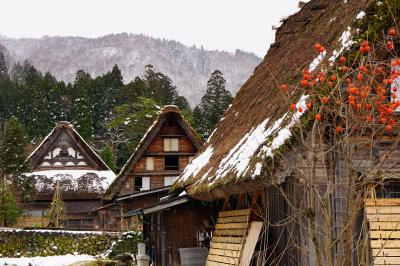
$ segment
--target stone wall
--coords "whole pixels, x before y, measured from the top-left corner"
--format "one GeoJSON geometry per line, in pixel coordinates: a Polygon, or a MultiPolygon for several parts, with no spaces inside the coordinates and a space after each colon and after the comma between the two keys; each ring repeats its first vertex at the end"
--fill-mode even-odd
{"type": "Polygon", "coordinates": [[[93,255],[116,256],[124,254],[137,254],[137,242],[141,240],[141,233],[131,232],[122,234],[112,233],[86,232],[63,231],[41,230],[0,230],[0,257],[21,257],[61,255],[70,254],[84,254],[93,255]]]}

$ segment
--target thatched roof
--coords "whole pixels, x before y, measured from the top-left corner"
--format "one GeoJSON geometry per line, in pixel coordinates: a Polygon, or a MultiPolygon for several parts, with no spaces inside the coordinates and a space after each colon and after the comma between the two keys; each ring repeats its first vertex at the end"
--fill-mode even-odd
{"type": "Polygon", "coordinates": [[[117,195],[132,168],[142,157],[151,143],[160,131],[164,123],[171,114],[176,120],[189,139],[191,140],[194,146],[198,149],[201,147],[202,143],[199,137],[195,131],[185,119],[180,112],[179,107],[172,105],[168,105],[161,109],[157,117],[154,122],[150,127],[130,157],[127,162],[123,167],[117,177],[107,190],[103,197],[104,200],[110,200],[117,195]]]}
{"type": "Polygon", "coordinates": [[[68,135],[74,142],[85,157],[85,158],[89,160],[90,166],[97,170],[111,170],[106,164],[91,147],[80,135],[74,128],[72,124],[66,121],[62,121],[57,123],[53,129],[36,148],[29,156],[28,159],[31,165],[31,170],[35,170],[38,166],[41,160],[48,151],[52,144],[56,141],[58,136],[63,132],[67,133],[68,135]]]}
{"type": "MultiPolygon", "coordinates": [[[[184,186],[192,196],[202,199],[213,199],[225,197],[231,194],[241,193],[254,190],[266,185],[267,181],[263,174],[265,156],[273,156],[274,150],[278,149],[291,135],[291,127],[299,120],[299,115],[288,112],[288,101],[279,88],[280,84],[297,85],[301,78],[301,71],[308,68],[312,70],[318,67],[321,60],[327,60],[348,48],[349,44],[349,37],[354,36],[360,19],[370,0],[313,0],[303,6],[299,12],[283,20],[282,24],[276,32],[276,41],[271,46],[263,61],[256,68],[252,76],[246,81],[237,94],[232,105],[225,113],[217,128],[192,162],[185,170],[174,186],[184,186]],[[326,49],[326,54],[317,58],[313,48],[316,43],[322,44],[326,49]]],[[[304,105],[305,98],[300,90],[294,91],[293,86],[289,86],[293,91],[293,100],[299,105],[304,105]]]]}
{"type": "Polygon", "coordinates": [[[29,173],[25,173],[26,176],[34,177],[36,190],[38,193],[37,200],[51,200],[53,195],[56,182],[60,181],[63,197],[65,199],[95,199],[100,197],[115,178],[115,174],[80,135],[69,122],[61,121],[53,129],[29,156],[28,158],[31,168],[29,173]],[[79,160],[73,157],[54,159],[56,161],[60,161],[57,166],[47,162],[50,158],[48,154],[54,149],[59,149],[60,143],[68,147],[73,148],[74,151],[79,152],[79,160]],[[85,163],[83,164],[68,162],[69,158],[77,162],[81,161],[85,163]],[[60,163],[64,161],[65,165],[60,163]]]}

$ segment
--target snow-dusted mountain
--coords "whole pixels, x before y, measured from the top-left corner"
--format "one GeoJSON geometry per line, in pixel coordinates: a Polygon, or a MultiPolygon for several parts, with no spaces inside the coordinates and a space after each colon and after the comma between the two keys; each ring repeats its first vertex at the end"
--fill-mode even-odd
{"type": "Polygon", "coordinates": [[[49,71],[59,79],[66,81],[73,81],[76,71],[82,69],[93,75],[103,74],[111,69],[114,64],[118,64],[123,74],[124,82],[128,82],[138,75],[143,74],[145,65],[152,64],[157,69],[171,78],[181,94],[187,98],[191,104],[199,102],[205,90],[207,81],[213,70],[218,69],[222,71],[227,81],[227,88],[234,94],[251,74],[254,68],[262,59],[253,54],[238,50],[234,53],[219,51],[210,51],[199,48],[186,46],[178,42],[152,38],[144,35],[122,34],[109,35],[98,38],[66,37],[45,37],[38,39],[27,38],[15,39],[0,36],[0,45],[5,47],[10,66],[18,61],[27,60],[43,72],[49,71]]]}

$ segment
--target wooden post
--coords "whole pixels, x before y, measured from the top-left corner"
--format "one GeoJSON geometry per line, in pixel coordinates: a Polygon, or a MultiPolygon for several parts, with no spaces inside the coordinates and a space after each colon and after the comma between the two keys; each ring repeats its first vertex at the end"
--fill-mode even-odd
{"type": "Polygon", "coordinates": [[[162,246],[162,266],[168,266],[168,227],[164,211],[161,211],[161,222],[162,240],[161,242],[162,246]]]}

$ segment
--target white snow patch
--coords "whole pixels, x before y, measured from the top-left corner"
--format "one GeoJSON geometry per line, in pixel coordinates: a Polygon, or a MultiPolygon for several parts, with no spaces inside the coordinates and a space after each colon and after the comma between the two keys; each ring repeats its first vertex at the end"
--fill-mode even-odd
{"type": "Polygon", "coordinates": [[[30,232],[49,233],[56,233],[75,234],[111,234],[113,233],[102,231],[83,231],[65,230],[55,230],[37,229],[32,230],[13,228],[5,227],[1,227],[3,228],[0,228],[0,231],[6,231],[25,232],[30,232]]]}
{"type": "Polygon", "coordinates": [[[339,42],[340,40],[342,46],[341,47],[339,50],[340,51],[334,50],[332,54],[332,55],[328,60],[331,66],[336,61],[337,57],[341,54],[346,50],[351,47],[351,46],[354,42],[351,38],[351,27],[348,27],[346,31],[344,31],[339,39],[339,42]]]}
{"type": "Polygon", "coordinates": [[[264,143],[270,132],[265,128],[270,118],[267,118],[256,127],[254,127],[246,134],[243,137],[229,153],[229,154],[222,159],[220,163],[216,172],[216,176],[214,180],[209,185],[225,175],[233,169],[237,174],[237,176],[241,176],[246,169],[252,157],[261,144],[264,143]]]}
{"type": "Polygon", "coordinates": [[[309,70],[310,72],[314,71],[323,60],[326,55],[326,50],[325,50],[317,56],[310,64],[309,66],[309,70]]]}
{"type": "Polygon", "coordinates": [[[182,191],[179,195],[179,197],[182,197],[188,194],[187,193],[186,191],[182,191]]]}
{"type": "Polygon", "coordinates": [[[114,180],[116,176],[114,172],[110,170],[101,171],[91,170],[48,170],[44,171],[38,171],[27,173],[25,175],[34,177],[36,182],[35,181],[36,190],[40,192],[49,191],[53,191],[56,183],[60,181],[63,190],[65,189],[75,191],[83,189],[85,190],[97,192],[104,192],[114,180]],[[83,181],[86,181],[84,189],[81,186],[83,181]],[[90,178],[88,177],[92,175],[96,175],[97,177],[90,178]]]}
{"type": "Polygon", "coordinates": [[[0,258],[0,266],[6,265],[25,266],[29,265],[36,266],[65,266],[70,265],[74,263],[86,261],[92,261],[96,260],[95,257],[88,255],[78,255],[66,254],[68,255],[53,256],[39,257],[41,256],[36,257],[32,257],[10,258],[0,258]]]}
{"type": "Polygon", "coordinates": [[[356,19],[357,20],[361,19],[367,14],[363,11],[361,11],[361,12],[357,14],[356,19]]]}
{"type": "Polygon", "coordinates": [[[384,3],[380,1],[379,1],[375,4],[378,6],[380,6],[384,3]]]}
{"type": "Polygon", "coordinates": [[[255,166],[255,169],[252,175],[253,178],[260,175],[261,173],[262,168],[262,164],[261,162],[257,162],[255,166]]]}
{"type": "MultiPolygon", "coordinates": [[[[296,105],[298,107],[296,108],[301,107],[303,108],[303,112],[297,112],[293,114],[290,121],[285,127],[281,128],[280,127],[278,132],[276,132],[276,136],[272,141],[272,142],[268,144],[263,146],[260,152],[260,155],[264,157],[267,156],[273,156],[273,151],[281,146],[292,135],[291,128],[297,123],[304,112],[306,112],[306,99],[310,96],[308,95],[303,95],[296,105]]],[[[281,121],[285,119],[287,116],[287,112],[280,120],[276,121],[280,126],[281,121]]]]}
{"type": "Polygon", "coordinates": [[[177,180],[184,181],[185,181],[191,176],[196,176],[200,171],[209,161],[214,152],[214,148],[210,145],[206,150],[193,159],[191,163],[187,165],[185,169],[182,174],[177,180]]]}

